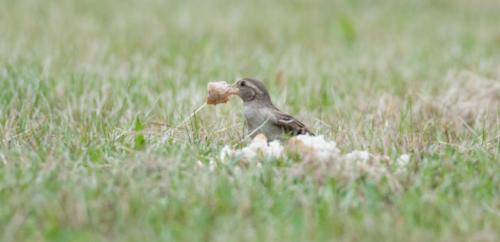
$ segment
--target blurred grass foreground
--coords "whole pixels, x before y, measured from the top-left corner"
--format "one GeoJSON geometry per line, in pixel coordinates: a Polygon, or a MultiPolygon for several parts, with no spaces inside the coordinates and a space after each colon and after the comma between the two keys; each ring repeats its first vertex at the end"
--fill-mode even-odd
{"type": "MultiPolygon", "coordinates": [[[[324,0],[256,1],[66,0],[0,0],[0,241],[409,241],[500,241],[500,235],[500,83],[500,2],[495,0],[442,0],[332,1],[324,0]],[[218,156],[225,144],[238,149],[245,134],[241,102],[236,98],[224,105],[205,107],[183,128],[172,129],[204,101],[207,82],[217,80],[232,82],[240,77],[255,77],[265,82],[277,106],[301,119],[316,133],[335,141],[340,152],[367,151],[387,161],[395,161],[404,153],[409,160],[405,170],[376,179],[368,175],[342,177],[311,164],[289,159],[264,159],[243,164],[235,160],[224,161],[218,156]]],[[[387,169],[392,172],[393,164],[389,162],[387,169]]]]}

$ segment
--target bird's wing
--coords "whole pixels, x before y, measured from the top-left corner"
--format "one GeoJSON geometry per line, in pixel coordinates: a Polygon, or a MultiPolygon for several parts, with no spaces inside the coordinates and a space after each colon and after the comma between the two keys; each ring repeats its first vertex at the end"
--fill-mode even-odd
{"type": "Polygon", "coordinates": [[[314,135],[305,125],[293,117],[276,109],[272,111],[274,112],[276,119],[271,121],[274,123],[272,124],[280,128],[286,132],[287,133],[291,135],[307,134],[314,135]]]}

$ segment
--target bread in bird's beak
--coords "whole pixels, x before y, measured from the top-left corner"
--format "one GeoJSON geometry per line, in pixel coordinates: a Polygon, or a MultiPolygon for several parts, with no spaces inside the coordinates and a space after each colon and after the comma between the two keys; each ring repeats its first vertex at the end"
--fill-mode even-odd
{"type": "Polygon", "coordinates": [[[229,99],[230,96],[239,94],[239,88],[238,88],[223,81],[220,81],[216,82],[212,82],[208,83],[207,87],[208,91],[207,104],[211,104],[214,105],[222,103],[226,103],[229,99]]]}

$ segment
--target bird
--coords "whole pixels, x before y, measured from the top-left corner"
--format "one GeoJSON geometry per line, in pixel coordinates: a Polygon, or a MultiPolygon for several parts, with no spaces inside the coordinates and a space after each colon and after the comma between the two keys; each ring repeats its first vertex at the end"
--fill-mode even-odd
{"type": "Polygon", "coordinates": [[[237,81],[235,84],[238,89],[238,96],[242,99],[244,107],[244,114],[248,130],[249,136],[253,138],[260,133],[264,134],[269,140],[282,140],[287,137],[305,134],[314,135],[304,124],[292,116],[281,111],[274,105],[266,88],[261,81],[251,78],[244,78],[237,81]]]}

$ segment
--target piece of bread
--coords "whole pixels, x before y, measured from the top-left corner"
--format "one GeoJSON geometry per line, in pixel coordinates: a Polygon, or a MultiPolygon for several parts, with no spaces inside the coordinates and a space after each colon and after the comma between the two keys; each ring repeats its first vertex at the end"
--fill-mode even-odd
{"type": "Polygon", "coordinates": [[[209,82],[207,86],[208,92],[207,100],[207,104],[211,104],[214,105],[222,103],[226,103],[231,95],[236,95],[239,93],[239,89],[223,81],[219,81],[217,82],[209,82]]]}

